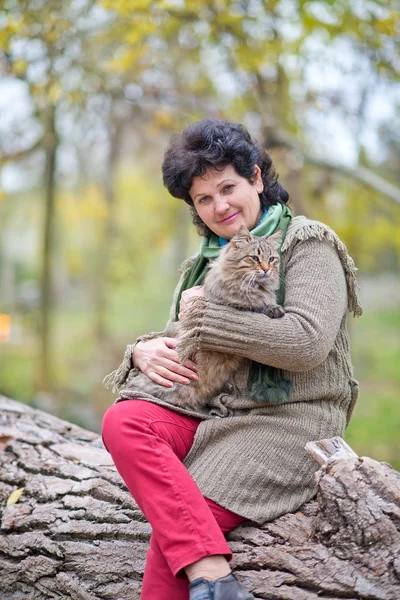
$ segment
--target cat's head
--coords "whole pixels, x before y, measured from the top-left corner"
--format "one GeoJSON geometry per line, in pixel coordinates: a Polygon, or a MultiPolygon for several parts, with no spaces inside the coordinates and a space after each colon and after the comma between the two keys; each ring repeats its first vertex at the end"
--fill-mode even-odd
{"type": "Polygon", "coordinates": [[[237,277],[244,285],[248,284],[250,288],[259,285],[266,286],[277,289],[279,286],[280,263],[278,251],[282,233],[279,231],[267,237],[258,237],[252,236],[245,226],[241,226],[238,232],[230,241],[226,248],[222,258],[225,268],[237,277]]]}

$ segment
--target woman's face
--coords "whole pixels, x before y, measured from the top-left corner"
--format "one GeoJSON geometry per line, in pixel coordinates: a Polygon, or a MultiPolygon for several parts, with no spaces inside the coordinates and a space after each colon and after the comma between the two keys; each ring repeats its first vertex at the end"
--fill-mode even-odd
{"type": "Polygon", "coordinates": [[[203,176],[194,176],[189,193],[197,212],[202,221],[216,234],[226,239],[232,238],[238,231],[241,225],[245,225],[250,231],[256,224],[261,217],[263,211],[260,203],[259,194],[264,190],[259,167],[255,166],[254,184],[249,183],[247,179],[238,175],[232,165],[228,165],[222,170],[209,169],[203,176]]]}

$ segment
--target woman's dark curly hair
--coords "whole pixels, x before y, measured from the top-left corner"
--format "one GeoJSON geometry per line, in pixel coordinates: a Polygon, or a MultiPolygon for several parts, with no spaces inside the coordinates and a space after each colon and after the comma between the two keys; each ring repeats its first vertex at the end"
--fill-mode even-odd
{"type": "Polygon", "coordinates": [[[162,168],[164,184],[172,196],[182,199],[190,206],[193,217],[193,221],[200,235],[211,235],[211,231],[198,216],[189,193],[194,177],[204,175],[209,168],[222,169],[228,165],[232,165],[238,175],[244,177],[253,185],[256,165],[260,167],[264,190],[259,194],[261,205],[266,208],[279,202],[286,203],[289,199],[289,195],[279,182],[270,155],[257,141],[252,139],[249,133],[242,125],[216,119],[208,118],[189,125],[181,134],[173,135],[165,152],[162,168]]]}

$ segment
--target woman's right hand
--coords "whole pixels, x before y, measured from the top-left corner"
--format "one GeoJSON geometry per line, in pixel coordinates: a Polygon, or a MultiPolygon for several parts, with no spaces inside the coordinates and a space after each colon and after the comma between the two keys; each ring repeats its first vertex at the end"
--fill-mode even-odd
{"type": "Polygon", "coordinates": [[[132,356],[134,365],[156,383],[168,387],[172,387],[174,382],[178,382],[184,384],[189,384],[191,380],[197,380],[197,366],[191,361],[187,360],[184,364],[180,364],[178,352],[174,349],[178,342],[176,338],[162,337],[140,342],[133,349],[132,356]]]}

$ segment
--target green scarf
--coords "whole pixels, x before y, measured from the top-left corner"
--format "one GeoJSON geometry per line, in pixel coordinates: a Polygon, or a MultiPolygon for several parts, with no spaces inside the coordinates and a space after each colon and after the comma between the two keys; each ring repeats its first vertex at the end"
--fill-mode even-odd
{"type": "MultiPolygon", "coordinates": [[[[280,403],[286,401],[293,388],[292,383],[283,379],[280,369],[252,361],[248,382],[249,396],[259,402],[280,403]]],[[[219,236],[214,234],[203,238],[198,256],[194,261],[190,269],[184,278],[177,299],[174,318],[178,319],[180,299],[183,291],[190,288],[204,283],[207,265],[210,259],[216,258],[222,249],[219,240],[219,236]]],[[[284,204],[279,203],[269,207],[267,213],[251,232],[252,235],[261,237],[271,235],[279,230],[283,233],[278,250],[281,259],[281,247],[285,238],[286,232],[292,217],[290,209],[284,204]]],[[[278,304],[283,305],[285,292],[284,275],[284,269],[282,259],[280,265],[280,287],[278,293],[278,304]]]]}

